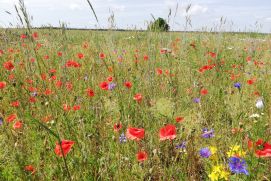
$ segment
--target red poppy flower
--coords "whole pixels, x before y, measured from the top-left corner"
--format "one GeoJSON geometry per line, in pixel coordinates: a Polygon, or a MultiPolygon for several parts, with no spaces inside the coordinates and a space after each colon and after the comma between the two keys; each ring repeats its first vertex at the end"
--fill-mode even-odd
{"type": "Polygon", "coordinates": [[[74,111],[80,110],[81,108],[81,106],[79,105],[74,105],[73,108],[74,111]]]}
{"type": "Polygon", "coordinates": [[[53,94],[53,91],[52,90],[47,88],[44,93],[44,95],[49,95],[53,94]]]}
{"type": "Polygon", "coordinates": [[[112,82],[113,81],[113,77],[111,76],[110,75],[107,79],[108,82],[112,82]]]}
{"type": "Polygon", "coordinates": [[[44,73],[41,74],[41,79],[44,80],[48,79],[47,78],[47,75],[44,73]]]}
{"type": "Polygon", "coordinates": [[[73,86],[71,82],[67,82],[66,85],[65,85],[67,90],[71,91],[73,88],[73,86]]]}
{"type": "Polygon", "coordinates": [[[95,94],[93,90],[89,88],[86,90],[88,96],[90,97],[94,97],[95,94]]]}
{"type": "Polygon", "coordinates": [[[30,172],[31,172],[32,176],[36,171],[35,169],[32,165],[28,165],[24,167],[24,170],[30,172]]]}
{"type": "Polygon", "coordinates": [[[36,98],[34,97],[30,97],[29,100],[30,103],[35,103],[36,102],[36,98]]]}
{"type": "Polygon", "coordinates": [[[5,69],[10,71],[14,69],[14,66],[12,62],[10,61],[6,62],[3,64],[3,66],[5,69]]]}
{"type": "Polygon", "coordinates": [[[200,94],[203,95],[207,95],[208,94],[208,90],[206,89],[201,89],[200,94]]]}
{"type": "Polygon", "coordinates": [[[252,59],[252,57],[248,56],[246,59],[247,62],[250,62],[252,59]]]}
{"type": "Polygon", "coordinates": [[[207,53],[213,58],[217,57],[216,56],[216,53],[212,52],[207,53]]]}
{"type": "Polygon", "coordinates": [[[255,153],[256,157],[271,157],[271,144],[267,142],[266,142],[262,139],[258,139],[255,143],[254,145],[253,143],[249,138],[248,143],[248,148],[251,150],[255,150],[255,153]]]}
{"type": "Polygon", "coordinates": [[[21,39],[23,39],[27,38],[27,35],[23,34],[21,34],[21,39]]]}
{"type": "Polygon", "coordinates": [[[46,60],[50,59],[49,58],[49,55],[45,55],[42,57],[46,60]]]}
{"type": "Polygon", "coordinates": [[[255,81],[251,79],[249,79],[248,81],[247,79],[247,84],[252,85],[255,81]]]}
{"type": "Polygon", "coordinates": [[[56,69],[50,69],[49,72],[51,74],[55,74],[57,72],[56,69]]]}
{"type": "Polygon", "coordinates": [[[147,61],[149,59],[148,55],[144,55],[144,59],[143,57],[144,61],[147,61]]]}
{"type": "Polygon", "coordinates": [[[59,52],[56,54],[60,57],[64,54],[61,52],[59,52]]]}
{"type": "Polygon", "coordinates": [[[257,148],[261,148],[257,150],[255,151],[257,152],[255,152],[258,157],[271,157],[271,144],[267,142],[266,142],[262,139],[258,139],[258,140],[255,144],[257,148]]]}
{"type": "Polygon", "coordinates": [[[65,104],[63,104],[63,110],[65,111],[69,111],[71,108],[69,105],[65,104]]]}
{"type": "Polygon", "coordinates": [[[37,50],[43,46],[41,43],[37,43],[36,46],[35,50],[36,49],[37,50]]]}
{"type": "Polygon", "coordinates": [[[262,147],[264,148],[256,150],[255,153],[257,157],[271,157],[271,144],[266,142],[263,144],[262,143],[262,147]]]}
{"type": "Polygon", "coordinates": [[[101,52],[99,55],[99,58],[103,60],[104,58],[105,60],[106,55],[105,54],[101,52]]]}
{"type": "Polygon", "coordinates": [[[114,125],[114,131],[117,132],[122,128],[122,124],[121,123],[117,123],[115,124],[114,125]]]}
{"type": "Polygon", "coordinates": [[[128,81],[127,80],[124,84],[124,86],[126,86],[129,90],[132,86],[132,83],[128,81]]]}
{"type": "Polygon", "coordinates": [[[17,118],[17,115],[16,114],[12,114],[8,116],[7,119],[8,124],[9,123],[13,121],[17,118]]]}
{"type": "Polygon", "coordinates": [[[158,75],[161,75],[163,73],[162,69],[158,68],[157,67],[156,71],[158,75]]]}
{"type": "Polygon", "coordinates": [[[10,74],[8,77],[8,78],[10,81],[14,80],[15,76],[14,74],[10,74]]]}
{"type": "Polygon", "coordinates": [[[141,102],[143,97],[142,96],[140,93],[139,93],[135,94],[135,95],[133,99],[137,101],[137,102],[141,102]]]}
{"type": "Polygon", "coordinates": [[[66,140],[62,140],[61,143],[61,147],[60,147],[59,143],[56,143],[56,146],[54,152],[55,150],[56,155],[59,155],[57,156],[62,157],[63,155],[64,154],[64,157],[69,153],[71,149],[75,142],[74,141],[66,140]],[[62,151],[63,150],[63,153],[62,155],[62,151]],[[62,150],[61,151],[61,149],[62,147],[62,150]]]}
{"type": "Polygon", "coordinates": [[[30,87],[27,89],[31,92],[37,92],[38,90],[38,89],[34,87],[30,87]]]}
{"type": "Polygon", "coordinates": [[[145,151],[142,151],[138,152],[136,156],[137,156],[137,160],[140,162],[145,162],[143,161],[147,160],[148,156],[146,152],[145,151]]]}
{"type": "Polygon", "coordinates": [[[253,94],[257,96],[260,96],[260,93],[257,91],[256,90],[253,94]]]}
{"type": "Polygon", "coordinates": [[[54,75],[50,77],[52,78],[48,79],[51,81],[52,80],[56,80],[58,78],[56,77],[58,76],[54,75]]]}
{"type": "Polygon", "coordinates": [[[38,38],[38,33],[36,32],[35,31],[32,35],[33,38],[36,39],[38,38]]]}
{"type": "Polygon", "coordinates": [[[78,53],[77,55],[79,59],[80,59],[84,58],[84,54],[82,53],[78,53]]]}
{"type": "Polygon", "coordinates": [[[13,126],[14,129],[20,129],[21,128],[23,124],[22,121],[16,121],[13,126]]]}
{"type": "Polygon", "coordinates": [[[263,139],[258,139],[256,143],[255,142],[256,146],[259,146],[263,144],[264,143],[263,139]]]}
{"type": "Polygon", "coordinates": [[[100,88],[103,90],[108,90],[109,86],[110,85],[106,82],[101,82],[100,84],[100,88]]]}
{"type": "Polygon", "coordinates": [[[43,116],[42,121],[46,123],[53,120],[53,117],[50,115],[48,115],[44,117],[43,116]]]}
{"type": "Polygon", "coordinates": [[[11,106],[14,107],[19,107],[20,106],[20,102],[19,101],[15,101],[11,103],[11,106]]]}
{"type": "Polygon", "coordinates": [[[160,129],[160,134],[159,132],[160,140],[161,141],[165,140],[167,139],[172,140],[176,138],[176,129],[175,125],[167,124],[169,125],[167,125],[164,127],[160,129]]]}
{"type": "Polygon", "coordinates": [[[179,116],[175,118],[176,122],[178,122],[179,123],[184,121],[184,117],[179,117],[179,116]]]}
{"type": "Polygon", "coordinates": [[[0,81],[0,89],[4,89],[6,86],[6,82],[2,81],[1,83],[0,81]]]}
{"type": "Polygon", "coordinates": [[[131,127],[127,129],[126,133],[126,137],[131,140],[135,140],[138,141],[144,138],[145,132],[146,131],[142,128],[135,128],[131,127]]]}
{"type": "Polygon", "coordinates": [[[60,88],[61,87],[63,83],[59,80],[55,83],[56,87],[60,88]]]}
{"type": "Polygon", "coordinates": [[[76,68],[81,67],[81,66],[82,65],[77,62],[72,60],[68,60],[65,65],[65,67],[72,67],[76,68]]]}
{"type": "Polygon", "coordinates": [[[165,54],[173,52],[169,49],[167,48],[162,48],[160,51],[160,54],[165,54]]]}
{"type": "Polygon", "coordinates": [[[243,129],[241,128],[232,128],[231,132],[233,133],[231,134],[235,134],[243,132],[243,129]]]}

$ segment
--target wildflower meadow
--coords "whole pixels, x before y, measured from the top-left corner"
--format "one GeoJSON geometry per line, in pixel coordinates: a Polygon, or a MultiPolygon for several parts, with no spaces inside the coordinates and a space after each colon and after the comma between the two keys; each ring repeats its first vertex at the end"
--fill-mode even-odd
{"type": "Polygon", "coordinates": [[[135,31],[103,31],[69,30],[64,27],[59,29],[37,29],[29,27],[25,29],[0,29],[0,180],[6,181],[21,180],[154,180],[189,180],[193,181],[208,180],[212,181],[231,180],[271,181],[271,174],[271,38],[269,34],[246,33],[170,32],[135,31]]]}

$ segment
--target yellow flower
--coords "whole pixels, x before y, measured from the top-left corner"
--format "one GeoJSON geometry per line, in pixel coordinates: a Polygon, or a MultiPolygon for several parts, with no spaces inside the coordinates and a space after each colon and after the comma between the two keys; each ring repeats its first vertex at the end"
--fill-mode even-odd
{"type": "Polygon", "coordinates": [[[236,156],[243,157],[245,156],[246,152],[241,150],[240,146],[239,145],[235,145],[231,147],[230,148],[230,149],[227,153],[228,157],[236,156]]]}
{"type": "Polygon", "coordinates": [[[214,172],[212,172],[212,173],[207,176],[212,180],[210,181],[217,181],[219,179],[219,175],[214,172]]]}
{"type": "Polygon", "coordinates": [[[210,150],[212,154],[212,155],[217,153],[217,148],[213,146],[210,146],[210,150]]]}
{"type": "Polygon", "coordinates": [[[218,157],[216,153],[217,153],[217,148],[213,146],[210,146],[209,148],[211,152],[212,155],[211,155],[210,159],[214,161],[218,160],[218,157]]]}
{"type": "Polygon", "coordinates": [[[224,167],[222,166],[224,165],[215,165],[217,166],[213,166],[212,171],[212,173],[207,176],[212,180],[210,181],[216,181],[220,179],[228,180],[229,173],[225,171],[224,167]]]}
{"type": "Polygon", "coordinates": [[[223,170],[220,174],[220,178],[223,179],[228,180],[228,178],[230,174],[229,172],[223,170]]]}

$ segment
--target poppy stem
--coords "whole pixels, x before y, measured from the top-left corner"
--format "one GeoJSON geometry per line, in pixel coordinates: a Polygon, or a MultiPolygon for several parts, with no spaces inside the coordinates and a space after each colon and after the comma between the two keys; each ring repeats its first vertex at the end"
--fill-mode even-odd
{"type": "Polygon", "coordinates": [[[64,153],[62,146],[62,142],[58,136],[58,141],[60,146],[61,152],[63,159],[65,168],[67,172],[67,174],[69,178],[70,181],[72,180],[68,167],[66,159],[64,153]]]}

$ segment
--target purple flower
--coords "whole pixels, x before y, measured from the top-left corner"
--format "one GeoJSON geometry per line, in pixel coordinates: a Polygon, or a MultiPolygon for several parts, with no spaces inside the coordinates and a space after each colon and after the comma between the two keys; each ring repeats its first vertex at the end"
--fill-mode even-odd
{"type": "Polygon", "coordinates": [[[3,119],[4,118],[0,117],[0,126],[3,125],[3,119]]]}
{"type": "Polygon", "coordinates": [[[234,173],[238,174],[242,173],[246,175],[250,175],[249,174],[247,170],[247,165],[244,159],[243,159],[236,157],[230,157],[229,164],[230,169],[232,173],[234,173]]]}
{"type": "Polygon", "coordinates": [[[36,97],[38,95],[37,92],[32,92],[31,95],[32,97],[36,97]]]}
{"type": "Polygon", "coordinates": [[[238,82],[234,84],[234,87],[238,88],[240,91],[241,87],[241,83],[238,82]]]}
{"type": "Polygon", "coordinates": [[[109,82],[108,89],[111,90],[115,89],[116,85],[115,83],[111,82],[110,84],[109,82]]]}
{"type": "Polygon", "coordinates": [[[122,133],[119,138],[120,143],[124,143],[127,142],[127,139],[124,133],[122,133]]]}
{"type": "Polygon", "coordinates": [[[183,142],[175,146],[176,149],[186,149],[186,142],[183,142]]]}
{"type": "Polygon", "coordinates": [[[214,137],[214,130],[212,129],[208,130],[207,128],[203,128],[202,131],[203,131],[202,136],[204,138],[210,138],[214,137]]]}
{"type": "Polygon", "coordinates": [[[202,148],[200,151],[200,156],[204,158],[209,158],[211,156],[211,152],[209,148],[207,146],[206,148],[202,148]]]}
{"type": "Polygon", "coordinates": [[[194,98],[193,101],[195,103],[200,103],[200,98],[194,98]]]}

